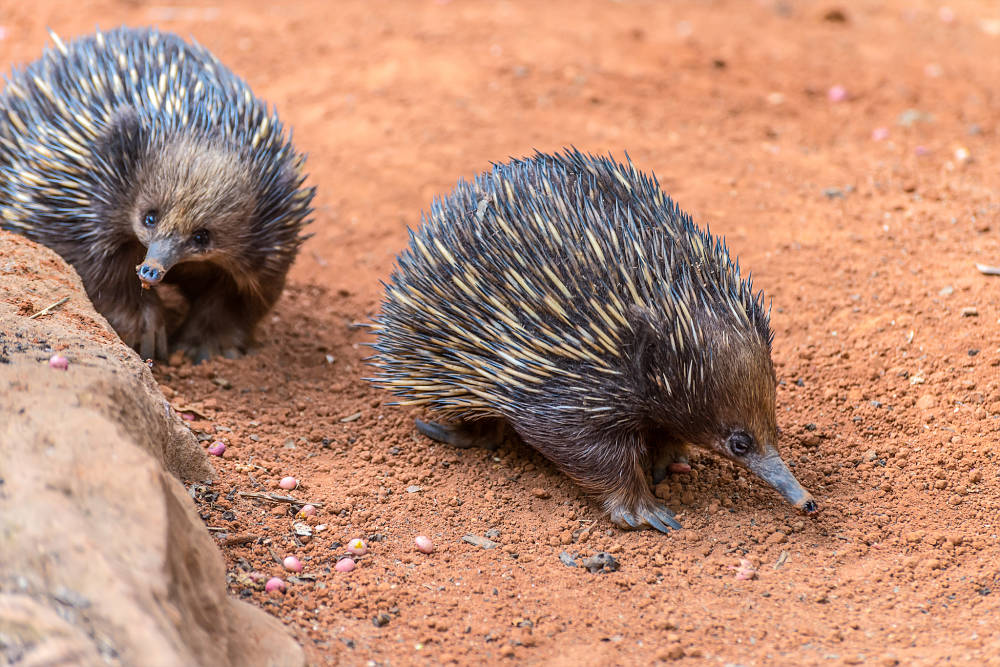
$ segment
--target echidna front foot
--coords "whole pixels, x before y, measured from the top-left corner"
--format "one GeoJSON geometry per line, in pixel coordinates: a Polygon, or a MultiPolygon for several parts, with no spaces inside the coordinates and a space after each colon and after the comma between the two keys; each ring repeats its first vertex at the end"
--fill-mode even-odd
{"type": "Polygon", "coordinates": [[[267,309],[252,299],[243,299],[228,282],[214,276],[204,267],[183,267],[184,272],[179,272],[175,279],[190,302],[190,309],[176,336],[176,347],[197,364],[218,356],[234,359],[243,356],[249,348],[254,322],[267,309]]]}
{"type": "Polygon", "coordinates": [[[645,501],[640,503],[636,507],[629,509],[622,505],[612,508],[609,513],[609,517],[614,524],[623,529],[638,529],[653,528],[663,533],[668,533],[672,530],[678,530],[682,528],[681,524],[675,519],[672,511],[664,505],[656,501],[645,501]]]}
{"type": "Polygon", "coordinates": [[[165,318],[162,304],[158,296],[152,292],[144,293],[138,303],[130,303],[124,300],[113,304],[106,312],[106,316],[112,326],[126,344],[135,349],[143,359],[167,359],[169,352],[165,318]]]}
{"type": "Polygon", "coordinates": [[[506,429],[503,419],[483,419],[472,421],[464,421],[453,424],[444,424],[436,422],[425,422],[416,418],[415,425],[420,433],[433,440],[454,446],[458,448],[468,448],[475,447],[490,450],[496,450],[503,441],[506,429]]]}

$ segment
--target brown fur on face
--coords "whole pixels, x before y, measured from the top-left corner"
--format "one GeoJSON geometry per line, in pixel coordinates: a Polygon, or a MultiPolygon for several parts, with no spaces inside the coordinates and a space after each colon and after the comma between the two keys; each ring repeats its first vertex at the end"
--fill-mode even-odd
{"type": "Polygon", "coordinates": [[[710,428],[705,434],[705,439],[696,444],[738,461],[725,443],[731,434],[741,430],[751,436],[754,449],[760,456],[777,444],[776,401],[776,379],[767,342],[760,340],[752,340],[720,351],[715,360],[716,379],[708,385],[711,389],[708,395],[710,418],[704,425],[710,428]]]}
{"type": "Polygon", "coordinates": [[[155,157],[139,164],[133,198],[127,212],[127,219],[135,236],[147,247],[156,239],[169,239],[179,250],[178,263],[185,261],[214,261],[237,268],[252,237],[247,232],[247,221],[253,213],[255,205],[253,184],[249,171],[239,158],[239,154],[204,140],[181,137],[148,154],[155,157]],[[208,232],[208,244],[201,247],[193,237],[198,232],[208,232]],[[147,226],[143,220],[148,213],[154,213],[157,219],[154,227],[147,226]]]}

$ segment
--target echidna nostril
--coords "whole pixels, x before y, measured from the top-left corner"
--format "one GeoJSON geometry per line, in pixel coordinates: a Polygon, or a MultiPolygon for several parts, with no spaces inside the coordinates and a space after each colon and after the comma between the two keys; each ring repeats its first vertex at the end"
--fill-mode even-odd
{"type": "Polygon", "coordinates": [[[148,283],[155,283],[159,282],[162,276],[162,272],[159,268],[146,264],[142,264],[139,268],[137,273],[141,280],[148,283]]]}

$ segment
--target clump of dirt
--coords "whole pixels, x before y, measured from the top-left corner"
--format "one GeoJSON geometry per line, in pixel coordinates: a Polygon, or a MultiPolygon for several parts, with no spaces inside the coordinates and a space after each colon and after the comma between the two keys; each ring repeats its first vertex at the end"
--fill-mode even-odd
{"type": "MultiPolygon", "coordinates": [[[[335,17],[317,0],[290,5],[222,2],[216,12],[122,5],[115,19],[193,34],[278,107],[295,132],[318,190],[314,234],[292,272],[292,285],[262,331],[259,351],[243,360],[157,366],[156,377],[205,443],[227,442],[218,483],[193,491],[226,557],[231,589],[289,624],[315,663],[524,661],[575,664],[645,663],[674,659],[749,664],[937,664],[949,658],[982,665],[1000,655],[1000,640],[990,620],[1000,609],[1000,445],[1000,282],[974,265],[1000,263],[1000,122],[994,86],[1000,78],[996,8],[982,2],[853,4],[721,3],[432,3],[379,6],[340,2],[335,17]],[[534,452],[510,445],[495,452],[453,450],[416,435],[412,412],[382,406],[386,397],[363,383],[366,334],[351,325],[374,314],[393,259],[433,197],[500,160],[572,144],[590,151],[628,155],[700,222],[723,236],[772,301],[782,454],[823,507],[818,518],[803,517],[755,479],[707,454],[657,488],[686,528],[672,535],[614,530],[590,500],[534,452]],[[620,570],[598,574],[562,563],[563,551],[585,558],[611,553],[620,570]],[[370,543],[351,573],[333,570],[353,536],[370,543]],[[264,594],[259,575],[284,577],[287,593],[264,594]],[[292,553],[305,564],[301,575],[285,572],[279,561],[292,553]],[[294,516],[304,501],[321,504],[315,518],[294,516]],[[433,554],[415,551],[418,533],[434,540],[433,554]],[[302,482],[293,492],[273,488],[287,474],[302,482]],[[489,550],[461,539],[476,535],[497,544],[489,550]],[[261,500],[260,494],[293,495],[295,502],[261,500]],[[757,578],[736,578],[745,559],[757,578]]],[[[6,10],[5,59],[24,61],[37,56],[46,23],[65,36],[90,30],[105,4],[83,2],[72,18],[45,2],[6,10]]]]}

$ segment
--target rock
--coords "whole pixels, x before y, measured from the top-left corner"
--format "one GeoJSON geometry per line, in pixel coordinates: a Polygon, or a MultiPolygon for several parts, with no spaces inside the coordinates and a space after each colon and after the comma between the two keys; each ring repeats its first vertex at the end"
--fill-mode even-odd
{"type": "Polygon", "coordinates": [[[928,410],[934,408],[936,404],[936,399],[933,395],[929,394],[925,394],[916,401],[916,407],[921,410],[928,410]]]}
{"type": "Polygon", "coordinates": [[[473,545],[478,546],[484,549],[492,549],[498,547],[497,543],[484,537],[469,534],[462,537],[462,540],[473,545]]]}
{"type": "Polygon", "coordinates": [[[604,552],[600,552],[590,557],[584,558],[581,563],[582,566],[592,573],[601,573],[614,572],[619,569],[619,565],[617,561],[610,553],[604,552]]]}
{"type": "Polygon", "coordinates": [[[559,554],[559,558],[560,562],[568,567],[578,567],[576,560],[577,556],[568,552],[564,551],[559,554]]]}
{"type": "Polygon", "coordinates": [[[77,276],[57,255],[20,237],[0,232],[0,400],[0,536],[0,621],[5,645],[22,647],[22,664],[303,665],[303,653],[278,621],[261,610],[227,597],[224,562],[178,478],[202,481],[214,475],[203,450],[160,393],[145,363],[121,342],[89,302],[77,276]],[[39,372],[56,349],[71,361],[66,372],[39,372]],[[30,321],[26,316],[67,295],[71,299],[48,315],[30,321]]]}

